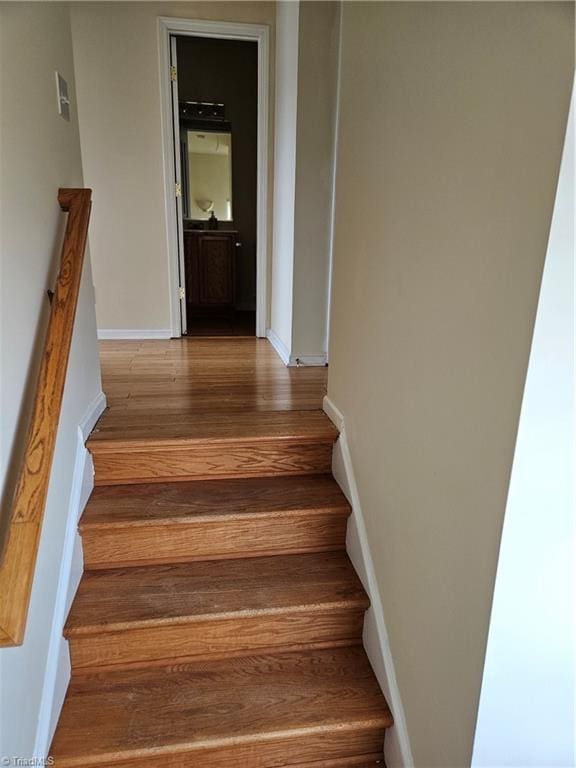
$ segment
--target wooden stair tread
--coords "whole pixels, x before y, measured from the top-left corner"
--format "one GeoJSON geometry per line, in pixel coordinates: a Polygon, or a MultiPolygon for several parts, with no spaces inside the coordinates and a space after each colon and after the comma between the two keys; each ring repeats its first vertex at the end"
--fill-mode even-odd
{"type": "Polygon", "coordinates": [[[292,650],[356,645],[361,642],[364,614],[369,602],[345,551],[320,554],[310,554],[207,561],[194,563],[110,569],[86,573],[81,583],[65,628],[65,636],[69,639],[73,671],[86,673],[98,669],[116,669],[152,664],[162,665],[227,656],[292,650]]]}
{"type": "Polygon", "coordinates": [[[217,617],[224,618],[244,613],[254,614],[361,606],[367,609],[368,603],[361,582],[344,552],[328,552],[319,554],[260,557],[241,560],[212,560],[201,562],[131,568],[119,568],[88,572],[84,576],[66,624],[66,635],[99,632],[160,623],[185,622],[217,617]]]}
{"type": "Polygon", "coordinates": [[[246,558],[276,554],[294,554],[344,549],[350,506],[331,475],[316,474],[235,479],[206,480],[102,486],[94,490],[80,523],[86,567],[91,569],[184,562],[232,557],[246,558]]]}
{"type": "Polygon", "coordinates": [[[107,411],[98,423],[88,442],[90,452],[99,453],[109,450],[117,451],[121,447],[133,449],[143,446],[209,445],[247,443],[254,443],[263,441],[332,442],[338,437],[338,431],[322,410],[307,410],[303,411],[230,411],[218,413],[174,413],[150,414],[144,420],[140,414],[121,413],[107,411]]]}
{"type": "Polygon", "coordinates": [[[207,518],[264,515],[284,515],[313,510],[320,512],[324,510],[347,515],[350,511],[349,504],[331,475],[305,475],[297,476],[197,481],[174,483],[159,483],[95,487],[81,520],[81,530],[93,526],[155,525],[171,521],[192,522],[207,518]]]}
{"type": "MultiPolygon", "coordinates": [[[[352,647],[318,651],[254,656],[188,664],[173,667],[90,675],[72,680],[50,753],[60,766],[112,765],[129,760],[136,766],[151,757],[159,764],[170,754],[195,754],[199,765],[217,764],[203,761],[202,754],[213,755],[216,749],[236,750],[243,745],[256,745],[293,736],[308,739],[316,733],[325,738],[335,731],[356,732],[379,731],[393,724],[392,717],[362,648],[352,647]]],[[[292,763],[305,763],[296,757],[292,763]]]]}

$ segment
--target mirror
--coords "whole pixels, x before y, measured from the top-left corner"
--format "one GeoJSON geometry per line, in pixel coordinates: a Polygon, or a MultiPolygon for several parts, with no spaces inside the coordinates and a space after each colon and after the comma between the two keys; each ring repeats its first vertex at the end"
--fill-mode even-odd
{"type": "Polygon", "coordinates": [[[212,211],[219,221],[232,221],[232,181],[231,164],[232,140],[231,133],[192,129],[186,129],[186,139],[185,188],[186,196],[185,215],[187,219],[202,220],[210,219],[212,211]]]}

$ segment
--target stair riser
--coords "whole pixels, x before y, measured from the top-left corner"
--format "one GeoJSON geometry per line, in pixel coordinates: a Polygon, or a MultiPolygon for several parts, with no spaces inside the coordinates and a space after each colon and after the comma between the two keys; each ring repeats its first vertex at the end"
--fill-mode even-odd
{"type": "Polygon", "coordinates": [[[73,672],[97,671],[101,667],[119,667],[162,660],[171,664],[180,659],[192,660],[209,659],[215,655],[224,656],[261,651],[301,649],[307,646],[328,647],[357,644],[361,641],[365,606],[360,606],[271,615],[248,616],[142,628],[86,636],[76,635],[69,636],[73,672]]]}
{"type": "Polygon", "coordinates": [[[345,548],[347,512],[337,513],[328,510],[321,513],[313,512],[298,514],[245,516],[234,518],[196,520],[189,523],[166,523],[162,525],[87,526],[82,529],[82,538],[85,567],[91,569],[106,567],[170,563],[223,558],[234,558],[306,552],[330,551],[345,548]]]}
{"type": "Polygon", "coordinates": [[[271,441],[229,446],[181,446],[169,449],[152,447],[147,449],[113,451],[93,449],[96,485],[109,485],[130,483],[260,477],[283,475],[323,474],[330,472],[333,442],[303,443],[280,441],[271,441]]]}
{"type": "Polygon", "coordinates": [[[58,768],[87,768],[92,765],[101,768],[112,768],[117,765],[126,768],[184,768],[230,768],[237,765],[246,768],[278,768],[291,765],[295,768],[316,762],[320,768],[328,768],[347,765],[343,760],[347,757],[351,758],[350,766],[358,765],[357,758],[361,755],[382,754],[385,732],[385,728],[377,724],[361,727],[336,728],[331,732],[302,732],[289,737],[258,737],[247,743],[236,744],[232,743],[214,749],[172,750],[167,749],[153,754],[142,754],[132,759],[124,760],[119,755],[107,760],[100,758],[76,760],[62,759],[57,761],[58,768]]]}

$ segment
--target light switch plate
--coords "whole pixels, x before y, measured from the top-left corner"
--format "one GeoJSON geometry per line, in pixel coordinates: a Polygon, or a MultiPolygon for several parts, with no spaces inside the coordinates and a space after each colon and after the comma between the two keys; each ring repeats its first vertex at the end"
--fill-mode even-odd
{"type": "Polygon", "coordinates": [[[55,72],[56,79],[58,112],[65,120],[70,121],[70,103],[68,93],[68,86],[66,81],[59,72],[55,72]]]}

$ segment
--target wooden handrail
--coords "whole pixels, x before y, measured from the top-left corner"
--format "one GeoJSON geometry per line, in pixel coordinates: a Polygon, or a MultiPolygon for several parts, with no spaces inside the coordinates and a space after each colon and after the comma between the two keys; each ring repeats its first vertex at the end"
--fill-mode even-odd
{"type": "Polygon", "coordinates": [[[31,591],[62,401],[81,278],[91,205],[91,189],[59,189],[58,201],[62,210],[69,213],[62,248],[60,269],[51,308],[50,317],[21,470],[13,501],[12,510],[0,571],[0,646],[19,645],[23,643],[31,591]]]}

